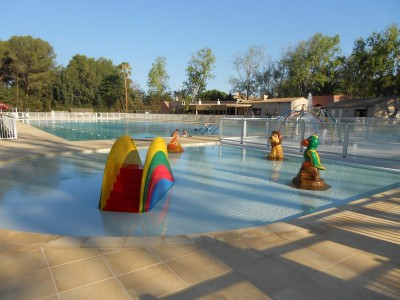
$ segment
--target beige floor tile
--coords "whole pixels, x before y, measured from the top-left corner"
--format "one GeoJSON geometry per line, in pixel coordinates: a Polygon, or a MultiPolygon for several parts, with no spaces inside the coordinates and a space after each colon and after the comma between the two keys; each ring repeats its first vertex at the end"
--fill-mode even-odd
{"type": "Polygon", "coordinates": [[[191,235],[190,237],[194,243],[198,246],[203,249],[207,249],[220,246],[222,242],[210,236],[204,234],[200,234],[198,235],[191,235]]]}
{"type": "Polygon", "coordinates": [[[112,277],[112,273],[107,267],[105,263],[98,257],[94,257],[85,260],[67,264],[62,266],[54,267],[51,269],[58,291],[62,292],[70,289],[75,288],[101,280],[103,280],[112,277]]]}
{"type": "Polygon", "coordinates": [[[113,299],[118,300],[131,299],[126,291],[116,279],[107,279],[107,280],[92,284],[88,285],[75,289],[60,293],[61,300],[109,300],[113,299]]]}
{"type": "Polygon", "coordinates": [[[96,251],[100,254],[110,253],[113,252],[121,250],[121,248],[97,248],[96,251]]]}
{"type": "MultiPolygon", "coordinates": [[[[295,219],[290,221],[290,223],[297,226],[307,230],[311,233],[318,236],[323,236],[330,233],[330,232],[334,230],[333,228],[319,221],[319,217],[318,219],[317,216],[309,216],[309,215],[299,219],[295,219]]],[[[284,234],[283,232],[281,235],[284,234]]]]}
{"type": "Polygon", "coordinates": [[[277,262],[270,258],[266,257],[266,258],[258,260],[253,264],[249,264],[248,266],[235,270],[242,276],[247,280],[251,282],[258,288],[268,295],[272,295],[277,292],[283,290],[284,288],[300,283],[307,278],[303,276],[287,266],[281,263],[277,262]]]}
{"type": "Polygon", "coordinates": [[[311,273],[313,271],[318,271],[323,269],[340,261],[360,251],[359,250],[351,247],[329,241],[317,241],[316,243],[312,243],[311,245],[302,247],[295,250],[291,251],[281,254],[281,257],[293,263],[309,268],[311,273]]]}
{"type": "Polygon", "coordinates": [[[400,290],[400,267],[396,264],[392,264],[388,258],[386,257],[364,252],[361,252],[323,271],[326,273],[336,275],[338,269],[345,269],[352,278],[361,276],[373,282],[375,286],[384,286],[393,288],[394,287],[400,290]]]}
{"type": "Polygon", "coordinates": [[[391,263],[395,264],[400,265],[400,254],[399,256],[400,249],[399,245],[382,241],[378,242],[375,242],[372,247],[368,249],[371,254],[373,254],[385,257],[389,259],[391,263]]]}
{"type": "Polygon", "coordinates": [[[369,298],[367,299],[370,300],[379,300],[396,299],[400,299],[400,288],[394,288],[384,287],[384,288],[377,291],[369,298]]]}
{"type": "Polygon", "coordinates": [[[363,235],[355,234],[353,232],[334,229],[329,233],[320,238],[323,239],[329,240],[332,242],[338,243],[361,250],[365,250],[369,249],[372,245],[376,243],[376,240],[363,235]]]}
{"type": "Polygon", "coordinates": [[[349,269],[335,265],[327,269],[329,270],[327,273],[323,272],[318,272],[314,274],[310,277],[311,281],[314,282],[318,285],[322,286],[336,294],[345,299],[367,299],[383,286],[379,285],[373,289],[367,287],[372,286],[373,282],[361,276],[358,276],[349,269]]]}
{"type": "Polygon", "coordinates": [[[184,236],[166,236],[164,237],[163,238],[163,245],[168,247],[171,246],[179,246],[192,245],[193,243],[193,241],[191,239],[184,236]]]}
{"type": "Polygon", "coordinates": [[[0,241],[7,241],[7,240],[12,238],[19,234],[19,232],[11,230],[1,229],[0,230],[0,241]]]}
{"type": "Polygon", "coordinates": [[[123,237],[89,237],[87,238],[86,238],[83,244],[83,247],[102,248],[117,248],[121,247],[122,243],[123,243],[124,239],[123,237]]]}
{"type": "Polygon", "coordinates": [[[35,243],[31,244],[16,244],[4,242],[0,242],[0,257],[19,253],[28,252],[41,249],[41,248],[40,244],[35,243]]]}
{"type": "Polygon", "coordinates": [[[48,267],[47,266],[44,256],[40,250],[36,250],[36,251],[21,253],[5,256],[0,257],[0,279],[3,279],[11,277],[18,276],[31,272],[37,271],[48,267]]]}
{"type": "Polygon", "coordinates": [[[268,225],[257,227],[260,228],[258,229],[267,233],[281,234],[291,232],[293,231],[304,230],[302,227],[298,227],[298,226],[283,222],[277,222],[279,223],[268,224],[268,225]]]}
{"type": "Polygon", "coordinates": [[[275,234],[270,234],[270,235],[253,238],[243,239],[236,240],[231,242],[232,246],[242,249],[254,249],[259,251],[265,255],[279,254],[283,252],[286,252],[297,247],[297,246],[286,239],[279,236],[275,234]]]}
{"type": "Polygon", "coordinates": [[[230,269],[218,261],[207,254],[203,252],[196,252],[180,258],[168,261],[166,264],[175,272],[186,282],[190,284],[194,284],[200,282],[202,282],[216,276],[230,271],[230,269]]]}
{"type": "Polygon", "coordinates": [[[156,299],[169,300],[185,300],[192,299],[190,300],[200,299],[198,300],[203,299],[198,293],[198,292],[191,288],[186,288],[182,289],[166,295],[164,296],[159,297],[156,299]]]}
{"type": "MultiPolygon", "coordinates": [[[[380,267],[389,262],[389,259],[385,257],[364,252],[359,252],[351,257],[338,263],[337,265],[345,267],[347,270],[351,270],[354,274],[365,275],[375,270],[380,267]]],[[[329,272],[329,269],[324,271],[329,272]]]]}
{"type": "Polygon", "coordinates": [[[229,231],[215,232],[207,234],[209,235],[209,236],[218,240],[222,242],[228,242],[242,238],[251,237],[257,237],[263,234],[265,235],[266,234],[261,231],[255,231],[251,234],[252,233],[246,233],[246,231],[232,230],[229,231]]]}
{"type": "Polygon", "coordinates": [[[46,243],[46,246],[67,247],[77,247],[81,246],[86,238],[84,237],[64,236],[60,236],[62,237],[59,237],[46,243]]]}
{"type": "Polygon", "coordinates": [[[270,233],[264,230],[260,230],[258,226],[254,227],[246,228],[241,228],[234,230],[240,234],[240,238],[249,238],[263,236],[270,234],[270,233]]]}
{"type": "Polygon", "coordinates": [[[253,285],[253,284],[237,274],[229,272],[194,286],[194,289],[205,299],[213,300],[214,299],[235,299],[239,300],[244,299],[266,299],[267,295],[262,291],[253,285]]]}
{"type": "MultiPolygon", "coordinates": [[[[308,281],[304,281],[300,283],[295,285],[288,285],[287,288],[274,294],[272,298],[278,300],[285,300],[289,299],[304,300],[316,299],[331,300],[344,300],[347,298],[343,298],[329,290],[328,290],[323,287],[308,281]]],[[[351,297],[346,299],[352,299],[351,297]]]]}
{"type": "Polygon", "coordinates": [[[393,220],[389,218],[376,217],[369,214],[359,212],[355,212],[347,210],[343,210],[335,214],[329,214],[320,221],[325,223],[325,224],[334,228],[350,232],[359,235],[363,235],[372,239],[387,241],[400,245],[400,237],[398,233],[400,229],[399,222],[393,220]]]}
{"type": "Polygon", "coordinates": [[[202,250],[198,247],[194,245],[184,245],[186,246],[158,247],[153,247],[149,248],[153,253],[163,261],[166,261],[177,258],[196,252],[200,251],[202,250]]]}
{"type": "Polygon", "coordinates": [[[237,247],[232,246],[228,244],[222,244],[218,247],[213,247],[209,249],[204,250],[215,258],[216,258],[224,264],[230,268],[233,269],[241,268],[254,263],[259,259],[261,259],[264,257],[263,253],[254,249],[250,247],[242,249],[237,247]]]}
{"type": "Polygon", "coordinates": [[[162,237],[127,237],[124,241],[122,247],[125,248],[150,247],[159,247],[164,245],[162,237]]]}
{"type": "Polygon", "coordinates": [[[299,242],[313,238],[318,237],[313,233],[309,231],[311,230],[305,229],[301,229],[293,231],[292,231],[280,234],[279,235],[279,236],[288,240],[292,242],[299,242]]]}
{"type": "Polygon", "coordinates": [[[160,263],[159,259],[146,249],[123,249],[121,250],[103,254],[104,259],[105,261],[117,276],[129,272],[134,271],[138,269],[151,266],[160,263]]]}
{"type": "Polygon", "coordinates": [[[37,299],[55,294],[56,294],[56,290],[53,282],[51,276],[49,269],[45,269],[36,272],[30,273],[25,275],[4,280],[0,280],[0,299],[5,300],[21,300],[28,299],[26,300],[37,299]]]}
{"type": "Polygon", "coordinates": [[[160,264],[155,266],[143,269],[120,276],[119,279],[122,284],[132,298],[133,299],[152,299],[164,295],[169,294],[187,287],[183,280],[178,277],[163,264],[160,264]]]}
{"type": "Polygon", "coordinates": [[[80,260],[96,256],[98,255],[95,249],[87,248],[72,248],[68,247],[64,248],[60,247],[46,247],[44,250],[46,257],[50,267],[55,266],[80,260]]]}
{"type": "Polygon", "coordinates": [[[59,299],[58,294],[50,296],[43,298],[39,299],[41,300],[60,300],[60,297],[59,299]]]}
{"type": "Polygon", "coordinates": [[[45,243],[57,238],[59,236],[48,234],[44,234],[28,232],[18,232],[20,233],[14,235],[10,238],[7,239],[7,242],[16,243],[27,243],[25,244],[32,243],[45,243]]]}

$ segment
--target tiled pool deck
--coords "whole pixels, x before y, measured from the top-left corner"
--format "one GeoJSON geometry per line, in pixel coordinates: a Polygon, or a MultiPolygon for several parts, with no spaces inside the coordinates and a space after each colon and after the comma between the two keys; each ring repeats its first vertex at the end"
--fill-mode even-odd
{"type": "MultiPolygon", "coordinates": [[[[400,189],[396,189],[291,221],[262,226],[230,231],[168,237],[74,237],[22,232],[0,229],[0,299],[97,299],[297,299],[400,299],[400,189]]],[[[112,146],[112,141],[69,142],[23,124],[18,123],[19,140],[0,141],[0,165],[27,158],[44,155],[54,155],[74,151],[95,151],[112,146]]],[[[218,139],[198,138],[182,139],[182,144],[214,142],[218,139]]],[[[147,146],[149,142],[139,142],[138,146],[147,146]]]]}

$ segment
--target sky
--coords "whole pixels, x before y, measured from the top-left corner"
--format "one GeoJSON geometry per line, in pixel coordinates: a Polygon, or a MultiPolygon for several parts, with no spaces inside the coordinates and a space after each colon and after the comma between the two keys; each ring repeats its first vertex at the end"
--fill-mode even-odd
{"type": "Polygon", "coordinates": [[[228,93],[232,90],[228,79],[236,76],[233,64],[234,55],[244,55],[251,46],[264,46],[266,56],[275,61],[280,60],[282,51],[310,38],[318,32],[329,36],[339,35],[341,51],[345,55],[351,54],[355,39],[360,38],[366,39],[374,32],[382,32],[391,24],[400,24],[400,0],[192,0],[108,0],[0,0],[0,40],[7,40],[13,36],[31,36],[48,42],[54,49],[57,63],[66,67],[74,55],[78,54],[97,59],[102,57],[111,60],[115,66],[123,62],[128,62],[132,68],[132,80],[146,91],[149,70],[157,57],[166,57],[166,71],[170,77],[169,84],[172,91],[181,89],[186,78],[186,68],[192,56],[198,51],[207,47],[211,49],[216,58],[213,72],[215,79],[207,81],[207,90],[215,89],[228,93]]]}

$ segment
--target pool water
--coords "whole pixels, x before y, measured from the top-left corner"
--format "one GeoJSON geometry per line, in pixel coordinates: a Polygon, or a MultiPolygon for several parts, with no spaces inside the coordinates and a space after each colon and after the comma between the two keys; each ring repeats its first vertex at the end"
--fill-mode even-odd
{"type": "MultiPolygon", "coordinates": [[[[301,157],[288,157],[283,161],[270,161],[265,159],[266,153],[260,150],[221,145],[201,147],[186,147],[185,153],[169,154],[172,171],[175,178],[175,184],[167,195],[148,213],[139,214],[108,212],[99,212],[98,205],[107,153],[77,154],[66,156],[34,159],[0,167],[0,228],[75,236],[158,236],[209,232],[255,226],[294,218],[329,207],[341,205],[347,202],[400,186],[399,172],[389,172],[336,164],[323,161],[328,170],[321,172],[321,176],[331,188],[325,191],[311,191],[294,189],[290,185],[292,178],[296,176],[302,161],[301,157]]],[[[146,150],[140,150],[140,156],[144,162],[146,150]]]]}
{"type": "Polygon", "coordinates": [[[116,139],[123,135],[128,135],[135,139],[148,138],[153,138],[158,136],[167,137],[176,129],[180,129],[181,134],[183,129],[186,129],[190,135],[203,135],[218,134],[218,124],[207,124],[207,129],[204,123],[155,122],[143,121],[138,121],[123,119],[116,120],[97,120],[93,121],[61,120],[29,120],[29,125],[40,129],[67,140],[73,141],[94,140],[101,140],[116,139]]]}

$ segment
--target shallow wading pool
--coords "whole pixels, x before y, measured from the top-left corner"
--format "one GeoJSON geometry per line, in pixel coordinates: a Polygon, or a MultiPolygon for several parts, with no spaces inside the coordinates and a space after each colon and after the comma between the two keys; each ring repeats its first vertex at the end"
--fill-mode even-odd
{"type": "MultiPolygon", "coordinates": [[[[98,205],[107,153],[78,154],[21,161],[17,163],[0,167],[0,228],[45,233],[80,236],[154,236],[196,233],[225,230],[261,225],[297,217],[364,197],[400,186],[399,172],[395,172],[341,165],[321,159],[327,170],[321,172],[321,176],[331,188],[325,191],[311,191],[294,189],[290,185],[291,180],[297,173],[302,162],[302,157],[286,157],[284,161],[270,161],[265,159],[266,153],[260,150],[220,145],[200,147],[187,147],[184,153],[169,155],[172,171],[175,178],[175,184],[167,195],[148,213],[139,214],[108,212],[99,212],[98,205]]],[[[140,150],[140,156],[144,162],[147,150],[140,150]]]]}

